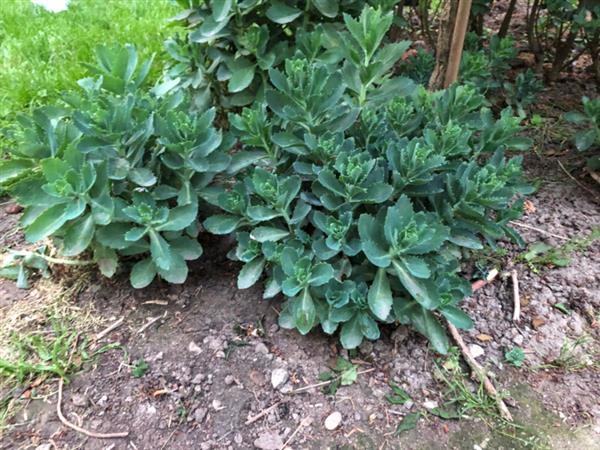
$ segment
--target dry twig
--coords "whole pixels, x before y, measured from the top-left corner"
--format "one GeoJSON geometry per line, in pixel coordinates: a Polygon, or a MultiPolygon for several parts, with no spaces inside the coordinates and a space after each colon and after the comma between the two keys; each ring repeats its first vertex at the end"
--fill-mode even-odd
{"type": "Polygon", "coordinates": [[[463,356],[473,372],[482,383],[486,391],[495,401],[502,417],[508,421],[513,421],[512,416],[505,404],[486,374],[484,369],[474,358],[454,325],[447,321],[447,325],[450,333],[460,349],[463,356]]]}
{"type": "Polygon", "coordinates": [[[519,289],[518,276],[517,272],[514,268],[511,272],[511,277],[513,289],[513,298],[514,302],[513,317],[512,316],[513,321],[519,321],[521,308],[520,307],[520,298],[519,289]]]}
{"type": "Polygon", "coordinates": [[[255,422],[266,415],[275,408],[281,404],[285,402],[286,401],[279,401],[274,404],[264,409],[259,413],[247,419],[247,420],[244,425],[249,425],[255,422]]]}
{"type": "Polygon", "coordinates": [[[61,378],[59,380],[58,393],[57,408],[57,414],[61,422],[68,427],[78,432],[90,437],[102,439],[119,438],[127,437],[129,434],[129,432],[101,433],[92,432],[70,422],[65,418],[62,412],[61,406],[62,402],[62,396],[64,380],[65,379],[61,378]]]}
{"type": "Polygon", "coordinates": [[[311,422],[311,418],[309,417],[304,417],[306,418],[302,419],[300,423],[296,429],[290,436],[286,441],[281,448],[281,450],[285,449],[302,427],[308,426],[311,422]]]}
{"type": "Polygon", "coordinates": [[[557,159],[558,164],[568,177],[572,180],[580,187],[586,191],[597,201],[600,199],[595,191],[578,181],[564,166],[559,159],[558,161],[557,159]]]}
{"type": "Polygon", "coordinates": [[[517,221],[511,221],[510,224],[518,226],[527,229],[539,232],[540,233],[548,236],[557,238],[563,240],[568,241],[571,239],[565,236],[555,234],[539,228],[517,221]]]}
{"type": "Polygon", "coordinates": [[[106,336],[109,333],[113,331],[117,328],[123,323],[125,317],[121,317],[121,318],[96,335],[96,340],[99,340],[106,336]]]}
{"type": "MultiPolygon", "coordinates": [[[[338,378],[334,378],[334,379],[326,381],[321,382],[303,387],[298,389],[287,392],[288,395],[291,395],[303,392],[310,389],[325,386],[330,384],[334,382],[338,378]]],[[[361,371],[357,372],[357,375],[359,375],[371,372],[375,370],[375,368],[371,368],[361,371]]]]}
{"type": "MultiPolygon", "coordinates": [[[[500,396],[492,383],[488,377],[484,368],[475,360],[461,336],[457,328],[447,320],[447,325],[451,335],[458,346],[462,354],[472,371],[483,385],[489,396],[494,399],[502,417],[506,420],[512,422],[512,416],[506,405],[500,396]]],[[[475,291],[477,288],[473,282],[472,290],[475,291]]]]}
{"type": "Polygon", "coordinates": [[[141,334],[143,332],[149,327],[159,320],[166,317],[167,315],[167,310],[163,315],[148,319],[147,323],[142,326],[137,332],[137,334],[141,334]]]}

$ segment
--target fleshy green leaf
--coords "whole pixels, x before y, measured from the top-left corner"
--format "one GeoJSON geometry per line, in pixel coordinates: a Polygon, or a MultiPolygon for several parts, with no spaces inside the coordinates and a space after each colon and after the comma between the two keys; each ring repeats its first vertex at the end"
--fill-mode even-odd
{"type": "Polygon", "coordinates": [[[368,293],[368,303],[371,311],[379,320],[385,320],[388,318],[393,302],[392,293],[385,269],[379,268],[368,293]]]}
{"type": "Polygon", "coordinates": [[[264,268],[265,263],[265,259],[257,257],[245,264],[239,273],[238,278],[237,285],[239,289],[246,289],[252,286],[259,280],[264,268]]]}

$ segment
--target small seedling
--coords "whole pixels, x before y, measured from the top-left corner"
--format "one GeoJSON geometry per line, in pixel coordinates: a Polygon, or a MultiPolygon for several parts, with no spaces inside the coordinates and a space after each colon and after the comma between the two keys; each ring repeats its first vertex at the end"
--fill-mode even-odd
{"type": "Polygon", "coordinates": [[[402,433],[416,428],[418,422],[421,416],[421,413],[411,413],[404,416],[404,417],[396,429],[395,434],[398,435],[402,433]]]}
{"type": "Polygon", "coordinates": [[[319,374],[318,380],[323,381],[332,381],[323,388],[324,393],[331,395],[335,395],[339,387],[353,384],[356,380],[358,375],[357,366],[353,364],[349,361],[343,358],[339,357],[336,362],[336,364],[331,371],[325,371],[319,374]]]}
{"type": "Polygon", "coordinates": [[[554,308],[560,311],[566,315],[570,315],[572,314],[572,310],[567,307],[564,303],[557,303],[553,305],[554,308]]]}
{"type": "Polygon", "coordinates": [[[573,238],[562,246],[554,247],[543,242],[538,242],[531,244],[526,252],[520,255],[520,259],[527,264],[534,273],[539,273],[540,267],[544,266],[551,267],[566,267],[571,263],[571,255],[585,251],[594,241],[600,238],[600,229],[596,228],[588,235],[582,238],[573,238]]]}
{"type": "Polygon", "coordinates": [[[388,395],[385,397],[388,402],[394,405],[402,405],[412,399],[405,390],[398,386],[394,384],[390,384],[391,389],[392,387],[393,394],[388,395]]]}
{"type": "Polygon", "coordinates": [[[525,354],[523,350],[519,347],[515,347],[508,351],[504,355],[507,362],[518,368],[522,367],[523,363],[525,359],[525,354]]]}
{"type": "Polygon", "coordinates": [[[138,359],[138,360],[134,362],[131,373],[133,377],[138,378],[139,378],[146,374],[150,367],[146,361],[142,359],[138,359]]]}

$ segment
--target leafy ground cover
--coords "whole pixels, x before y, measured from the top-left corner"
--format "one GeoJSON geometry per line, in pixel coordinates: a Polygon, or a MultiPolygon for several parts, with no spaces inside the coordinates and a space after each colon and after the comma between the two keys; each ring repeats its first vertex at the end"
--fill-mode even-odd
{"type": "MultiPolygon", "coordinates": [[[[159,61],[163,54],[163,38],[174,33],[174,28],[164,20],[177,12],[177,8],[167,0],[137,0],[119,1],[73,0],[66,11],[53,13],[24,0],[7,0],[0,3],[0,126],[4,126],[17,113],[32,106],[54,101],[61,91],[72,88],[75,82],[87,73],[83,63],[93,62],[93,52],[96,45],[135,44],[141,49],[141,59],[149,57],[153,53],[157,53],[159,61]]],[[[150,77],[154,79],[160,72],[160,66],[156,66],[150,77]]]]}
{"type": "MultiPolygon", "coordinates": [[[[14,252],[12,274],[22,286],[28,284],[23,274],[38,268],[46,280],[31,280],[29,292],[19,292],[11,282],[1,280],[0,365],[0,431],[10,447],[49,446],[106,448],[106,441],[88,439],[65,428],[61,409],[70,420],[97,431],[126,433],[114,447],[209,448],[377,448],[592,448],[600,426],[598,407],[598,206],[595,192],[569,172],[582,156],[567,154],[570,139],[556,141],[555,135],[573,135],[562,120],[567,105],[557,89],[535,104],[541,85],[532,71],[521,71],[510,83],[504,75],[518,59],[514,40],[495,40],[471,46],[463,61],[463,85],[434,93],[418,89],[391,68],[408,55],[408,41],[389,42],[385,32],[397,18],[351,1],[354,19],[341,14],[336,0],[308,3],[304,11],[283,2],[262,3],[213,1],[208,9],[187,10],[179,16],[196,28],[187,41],[169,40],[170,54],[177,62],[167,76],[188,75],[139,92],[132,47],[103,47],[97,71],[66,98],[74,111],[35,109],[23,147],[3,167],[16,167],[16,179],[35,202],[23,201],[24,237],[14,225],[18,209],[9,203],[0,222],[0,245],[20,249],[41,238],[33,254],[14,252]],[[444,319],[461,328],[472,354],[487,368],[517,420],[512,424],[498,414],[495,403],[461,363],[458,351],[443,336],[444,319]],[[202,93],[194,98],[190,115],[183,97],[201,86],[199,75],[212,77],[209,89],[258,103],[242,111],[218,96],[211,97],[217,111],[200,114],[202,93]],[[210,157],[221,143],[234,152],[215,161],[221,171],[229,163],[248,171],[235,179],[219,180],[214,191],[200,192],[212,171],[210,157]],[[502,151],[522,150],[532,137],[535,153],[526,157],[527,174],[540,189],[530,200],[511,203],[515,192],[532,191],[521,180],[520,156],[505,164],[502,151]],[[236,243],[198,232],[195,194],[224,210],[203,223],[210,231],[226,235],[237,229],[236,243]],[[86,261],[65,267],[52,251],[71,257],[86,253],[87,246],[109,280],[99,278],[86,261]],[[276,61],[264,41],[273,38],[297,49],[292,60],[276,61]],[[501,278],[468,298],[470,281],[485,277],[492,266],[503,272],[501,278]],[[523,133],[507,104],[531,116],[532,130],[523,133]],[[261,301],[261,273],[269,298],[281,290],[288,301],[261,301]],[[521,314],[513,319],[515,280],[520,279],[521,314]],[[178,47],[201,56],[212,56],[207,66],[176,51],[178,47]],[[511,227],[524,231],[525,251],[506,238],[518,239],[511,227]],[[116,227],[102,237],[95,233],[113,220],[116,227]],[[132,269],[133,291],[119,266],[132,269]],[[393,99],[401,87],[413,95],[393,99]],[[341,328],[341,341],[326,336],[341,328]],[[329,26],[313,26],[312,16],[329,26]],[[285,331],[293,326],[307,337],[285,331]],[[261,26],[244,28],[244,19],[261,26]],[[522,206],[527,215],[515,223],[522,206]],[[504,88],[506,99],[493,97],[504,88]]],[[[572,82],[564,84],[580,99],[582,89],[572,82]]],[[[182,0],[180,5],[198,7],[198,0],[182,0]]],[[[430,70],[431,59],[423,58],[423,71],[430,70]]]]}

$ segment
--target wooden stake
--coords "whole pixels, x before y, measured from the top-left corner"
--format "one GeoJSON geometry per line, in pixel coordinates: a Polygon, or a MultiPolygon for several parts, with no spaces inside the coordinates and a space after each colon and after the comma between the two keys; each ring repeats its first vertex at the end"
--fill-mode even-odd
{"type": "Polygon", "coordinates": [[[446,74],[445,73],[444,88],[446,88],[452,84],[457,80],[463,49],[465,37],[468,25],[472,0],[460,0],[457,13],[452,36],[452,41],[446,74]]]}

